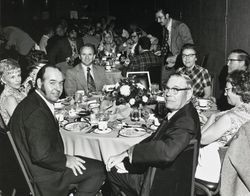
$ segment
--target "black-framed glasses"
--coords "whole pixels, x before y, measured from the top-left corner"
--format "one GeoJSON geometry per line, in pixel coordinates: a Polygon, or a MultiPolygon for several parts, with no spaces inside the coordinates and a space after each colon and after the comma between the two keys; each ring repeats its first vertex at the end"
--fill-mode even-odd
{"type": "Polygon", "coordinates": [[[170,92],[175,95],[179,94],[178,93],[178,92],[192,89],[190,88],[174,88],[176,87],[172,88],[166,87],[165,89],[165,93],[169,93],[170,92]]]}
{"type": "Polygon", "coordinates": [[[197,54],[191,54],[185,55],[187,54],[182,54],[182,58],[189,58],[195,56],[197,54]]]}
{"type": "Polygon", "coordinates": [[[245,60],[237,59],[227,59],[227,62],[236,62],[239,61],[237,62],[243,61],[245,60]]]}

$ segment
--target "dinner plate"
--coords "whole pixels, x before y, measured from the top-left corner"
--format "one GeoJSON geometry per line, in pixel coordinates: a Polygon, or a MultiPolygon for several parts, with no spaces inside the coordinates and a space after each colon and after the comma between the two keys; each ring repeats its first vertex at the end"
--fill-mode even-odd
{"type": "Polygon", "coordinates": [[[86,122],[81,122],[81,121],[79,122],[75,122],[69,123],[64,126],[65,130],[75,132],[80,132],[85,133],[90,130],[91,126],[90,124],[86,122]]]}
{"type": "Polygon", "coordinates": [[[212,107],[208,106],[202,107],[200,106],[196,106],[196,109],[199,110],[208,110],[212,107]]]}
{"type": "Polygon", "coordinates": [[[109,133],[113,130],[110,128],[106,128],[108,129],[102,130],[97,128],[97,129],[94,130],[94,133],[100,134],[104,134],[109,133]]]}
{"type": "Polygon", "coordinates": [[[145,135],[146,133],[145,129],[141,128],[126,128],[122,129],[119,133],[119,135],[126,137],[139,137],[145,135]]]}

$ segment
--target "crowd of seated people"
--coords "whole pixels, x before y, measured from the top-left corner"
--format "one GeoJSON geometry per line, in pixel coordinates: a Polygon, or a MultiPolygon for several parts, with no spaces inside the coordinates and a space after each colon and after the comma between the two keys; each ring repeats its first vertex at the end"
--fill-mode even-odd
{"type": "MultiPolygon", "coordinates": [[[[135,25],[131,25],[131,29],[127,29],[123,26],[118,26],[116,22],[108,22],[104,19],[95,23],[86,23],[85,30],[81,30],[82,26],[75,24],[57,24],[54,31],[50,28],[45,29],[46,33],[41,37],[40,48],[47,56],[48,63],[54,66],[59,63],[66,62],[70,67],[65,72],[65,80],[63,88],[66,96],[73,96],[77,90],[83,90],[87,93],[91,93],[102,90],[104,85],[109,83],[106,77],[104,67],[96,59],[100,60],[104,57],[114,57],[118,54],[127,59],[128,63],[123,65],[121,68],[122,73],[129,71],[150,71],[152,67],[162,67],[161,72],[166,75],[162,78],[161,82],[167,82],[164,79],[172,77],[165,92],[165,98],[169,103],[168,107],[173,107],[170,103],[176,101],[174,97],[181,98],[181,106],[175,110],[171,108],[173,113],[169,118],[170,119],[175,116],[182,107],[193,107],[190,101],[190,95],[199,98],[209,98],[212,96],[211,81],[211,77],[207,69],[197,65],[198,52],[194,44],[188,28],[182,23],[180,28],[184,28],[189,36],[187,41],[178,46],[170,58],[163,55],[164,44],[172,43],[174,42],[165,38],[160,45],[159,39],[135,25]],[[184,65],[176,70],[165,66],[172,60],[168,60],[172,57],[175,65],[177,63],[176,59],[179,54],[184,65]],[[181,86],[185,85],[189,88],[179,89],[176,88],[175,83],[179,85],[179,81],[181,86]]],[[[232,109],[213,114],[207,119],[203,115],[200,116],[205,123],[201,130],[201,145],[196,173],[196,179],[215,183],[219,182],[221,165],[218,152],[218,148],[229,143],[241,126],[246,122],[250,120],[250,108],[249,104],[250,82],[249,72],[247,71],[250,61],[249,54],[240,48],[229,52],[227,67],[228,69],[223,80],[225,84],[225,96],[229,104],[233,106],[232,109]]],[[[0,61],[1,82],[5,85],[0,97],[0,112],[7,125],[16,107],[27,95],[28,91],[22,91],[21,85],[25,78],[21,78],[21,71],[16,61],[9,59],[0,61]]],[[[164,29],[165,36],[169,36],[166,32],[166,27],[170,32],[169,21],[174,25],[180,25],[180,23],[172,19],[162,10],[156,11],[156,20],[164,29]]],[[[130,157],[134,153],[139,156],[141,152],[131,150],[128,154],[123,154],[118,157],[111,157],[108,167],[108,171],[116,164],[112,162],[121,162],[120,157],[129,157],[130,164],[137,161],[136,157],[130,157]]],[[[32,45],[25,54],[20,53],[20,55],[28,57],[34,48],[35,44],[32,39],[32,45]]],[[[192,127],[195,134],[191,135],[199,140],[199,129],[192,127]]],[[[115,176],[115,171],[112,170],[111,179],[115,176]]],[[[141,149],[139,144],[135,149],[141,149]]],[[[194,119],[196,119],[196,113],[194,112],[194,119]]],[[[157,77],[162,77],[160,72],[157,77]]],[[[167,38],[173,39],[173,35],[167,38]]],[[[135,192],[139,191],[137,186],[135,192]]],[[[186,147],[182,145],[182,150],[186,147]]],[[[115,185],[112,186],[117,191],[115,185]]],[[[116,183],[113,178],[113,183],[116,183]]]]}

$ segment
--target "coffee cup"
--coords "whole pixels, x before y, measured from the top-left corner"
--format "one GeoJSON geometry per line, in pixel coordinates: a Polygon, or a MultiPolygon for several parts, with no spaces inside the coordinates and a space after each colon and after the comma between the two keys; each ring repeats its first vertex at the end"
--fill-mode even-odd
{"type": "Polygon", "coordinates": [[[107,71],[111,71],[111,67],[112,66],[108,65],[105,67],[107,71]]]}
{"type": "Polygon", "coordinates": [[[106,130],[108,127],[108,121],[99,121],[98,124],[98,129],[102,130],[106,130]]]}

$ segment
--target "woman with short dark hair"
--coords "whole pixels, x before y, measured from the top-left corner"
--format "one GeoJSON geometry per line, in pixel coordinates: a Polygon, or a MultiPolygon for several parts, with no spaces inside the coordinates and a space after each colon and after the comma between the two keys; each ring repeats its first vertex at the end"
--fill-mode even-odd
{"type": "Polygon", "coordinates": [[[246,71],[242,70],[238,70],[233,72],[228,75],[227,80],[225,91],[225,95],[229,104],[234,106],[231,110],[225,111],[213,114],[210,117],[202,128],[201,143],[204,147],[200,149],[197,168],[195,177],[201,180],[204,180],[210,182],[217,183],[219,180],[221,165],[218,149],[228,144],[243,124],[250,120],[250,73],[246,71]]]}

